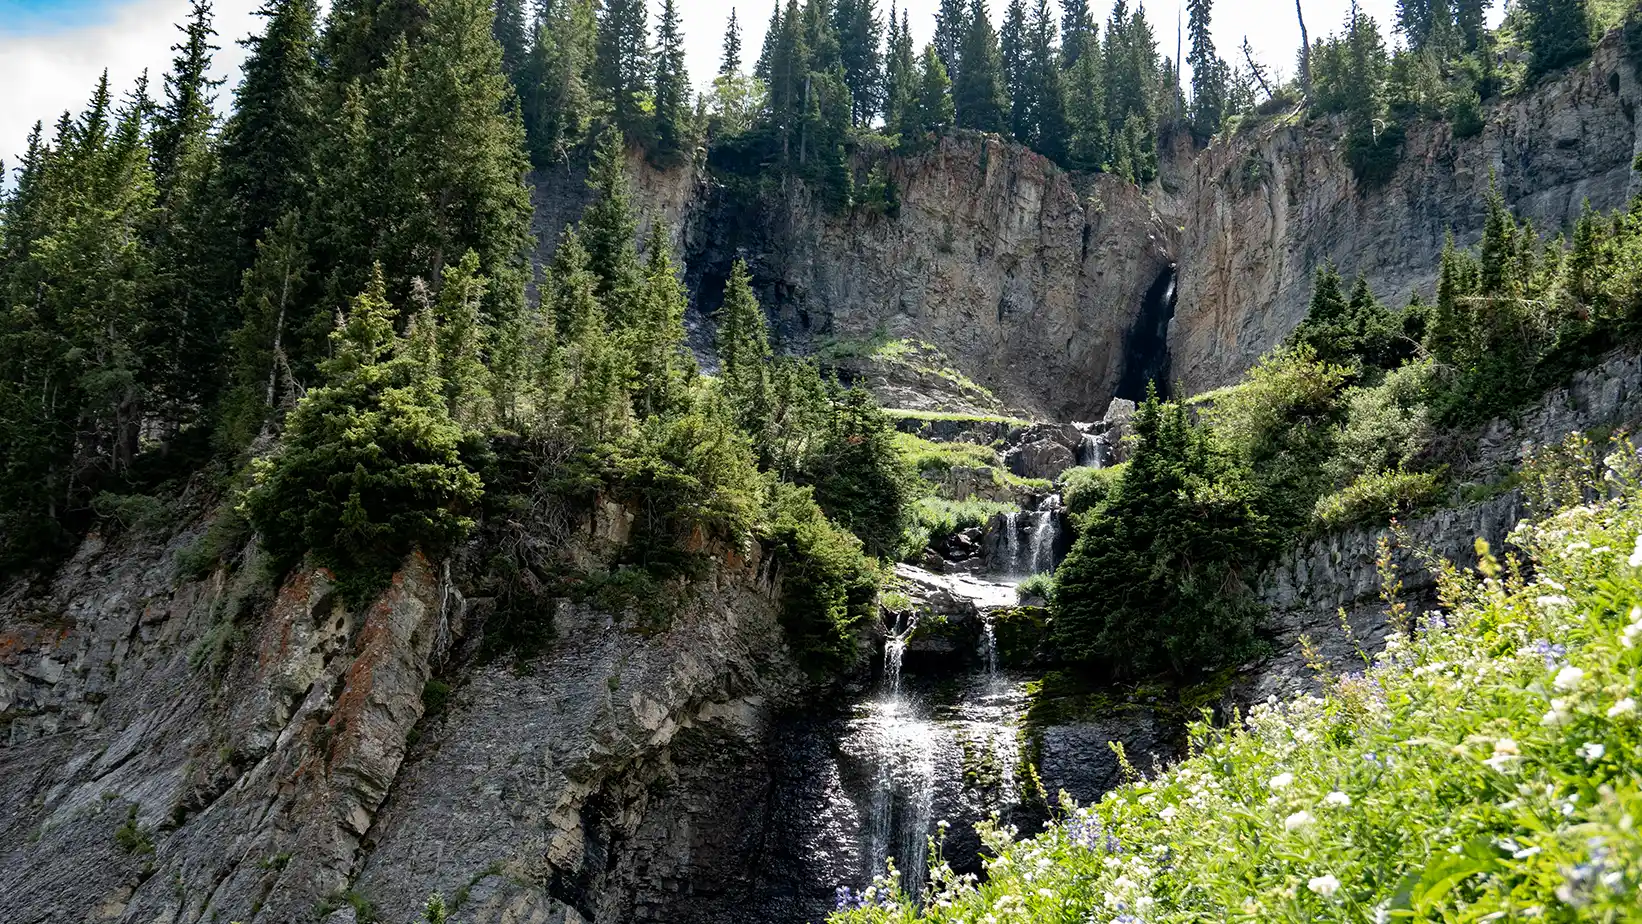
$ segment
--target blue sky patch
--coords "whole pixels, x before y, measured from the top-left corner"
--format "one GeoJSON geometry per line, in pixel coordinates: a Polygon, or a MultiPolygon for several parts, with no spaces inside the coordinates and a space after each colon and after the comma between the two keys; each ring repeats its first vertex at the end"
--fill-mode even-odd
{"type": "Polygon", "coordinates": [[[95,24],[106,19],[112,9],[120,5],[119,0],[0,0],[0,34],[46,34],[95,24]]]}

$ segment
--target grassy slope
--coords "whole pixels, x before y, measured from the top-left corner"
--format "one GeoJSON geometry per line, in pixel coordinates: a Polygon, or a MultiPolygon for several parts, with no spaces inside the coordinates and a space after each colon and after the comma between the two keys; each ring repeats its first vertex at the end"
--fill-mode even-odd
{"type": "Polygon", "coordinates": [[[1324,679],[1325,695],[1260,705],[1229,730],[1194,729],[1194,756],[1162,773],[1141,778],[1089,808],[1064,804],[1059,822],[1037,838],[1016,842],[1009,831],[982,832],[995,853],[986,883],[957,880],[937,866],[934,898],[923,913],[879,888],[865,905],[834,916],[835,924],[921,920],[985,924],[1228,921],[1642,921],[1642,714],[1642,567],[1642,505],[1634,489],[1628,502],[1574,508],[1518,536],[1538,566],[1535,582],[1518,579],[1508,565],[1444,580],[1444,613],[1422,614],[1413,632],[1395,636],[1364,674],[1324,679]]]}

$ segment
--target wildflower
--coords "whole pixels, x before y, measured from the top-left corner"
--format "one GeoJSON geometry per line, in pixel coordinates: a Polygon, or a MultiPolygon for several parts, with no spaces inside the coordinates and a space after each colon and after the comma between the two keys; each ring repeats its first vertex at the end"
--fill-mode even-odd
{"type": "Polygon", "coordinates": [[[1559,644],[1554,644],[1545,639],[1539,639],[1529,649],[1543,658],[1547,669],[1555,667],[1566,654],[1566,646],[1559,644]]]}
{"type": "Polygon", "coordinates": [[[1325,804],[1337,807],[1349,807],[1352,803],[1350,796],[1343,792],[1335,790],[1327,794],[1323,800],[1325,804]]]}
{"type": "Polygon", "coordinates": [[[1628,559],[1628,563],[1631,567],[1636,568],[1642,567],[1642,535],[1638,535],[1634,550],[1628,559]]]}
{"type": "Polygon", "coordinates": [[[1177,814],[1176,809],[1172,806],[1168,806],[1159,811],[1159,817],[1164,821],[1171,821],[1177,814]]]}
{"type": "Polygon", "coordinates": [[[1584,671],[1577,667],[1569,665],[1562,668],[1557,674],[1553,682],[1554,688],[1561,692],[1571,692],[1577,690],[1584,677],[1584,671]]]}
{"type": "Polygon", "coordinates": [[[1286,831],[1293,831],[1301,829],[1313,823],[1316,819],[1309,812],[1302,810],[1288,816],[1284,819],[1283,826],[1286,831]]]}
{"type": "Polygon", "coordinates": [[[1605,747],[1603,744],[1594,742],[1587,742],[1578,749],[1577,753],[1586,760],[1593,763],[1601,759],[1605,753],[1605,747]]]}
{"type": "Polygon", "coordinates": [[[1568,724],[1572,719],[1569,709],[1569,704],[1567,700],[1562,698],[1556,698],[1551,701],[1551,709],[1542,717],[1541,725],[1547,727],[1558,727],[1568,724]]]}
{"type": "Polygon", "coordinates": [[[1639,638],[1642,638],[1642,620],[1638,620],[1633,622],[1624,629],[1620,639],[1622,646],[1628,649],[1635,647],[1639,638]]]}
{"type": "Polygon", "coordinates": [[[1281,791],[1286,789],[1293,784],[1295,778],[1293,774],[1288,772],[1284,772],[1272,778],[1268,782],[1268,787],[1274,790],[1281,791]]]}
{"type": "Polygon", "coordinates": [[[1573,605],[1572,599],[1564,595],[1547,595],[1545,596],[1540,596],[1535,599],[1536,604],[1543,609],[1550,610],[1556,610],[1568,607],[1573,605]]]}
{"type": "Polygon", "coordinates": [[[1308,890],[1325,898],[1332,898],[1339,889],[1341,884],[1339,880],[1332,874],[1311,878],[1308,882],[1308,890]]]}
{"type": "Polygon", "coordinates": [[[1493,755],[1482,762],[1493,769],[1503,773],[1508,771],[1520,758],[1520,752],[1515,741],[1509,738],[1502,738],[1495,741],[1493,755]]]}
{"type": "Polygon", "coordinates": [[[1627,697],[1620,700],[1607,710],[1606,715],[1610,718],[1617,718],[1634,714],[1637,708],[1636,702],[1633,698],[1627,697]]]}

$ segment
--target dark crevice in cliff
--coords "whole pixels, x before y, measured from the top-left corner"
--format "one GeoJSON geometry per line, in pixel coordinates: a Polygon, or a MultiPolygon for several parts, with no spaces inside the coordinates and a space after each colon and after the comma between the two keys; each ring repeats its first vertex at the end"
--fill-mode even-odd
{"type": "Polygon", "coordinates": [[[1126,338],[1123,371],[1115,397],[1138,401],[1145,399],[1148,384],[1155,382],[1159,395],[1168,398],[1171,390],[1168,330],[1175,313],[1177,300],[1177,264],[1170,264],[1157,278],[1148,291],[1135,324],[1126,338]]]}

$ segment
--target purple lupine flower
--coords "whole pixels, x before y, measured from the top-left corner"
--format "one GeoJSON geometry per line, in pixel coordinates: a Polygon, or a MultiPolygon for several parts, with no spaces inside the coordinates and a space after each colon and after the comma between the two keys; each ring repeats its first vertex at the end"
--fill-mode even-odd
{"type": "Polygon", "coordinates": [[[1543,657],[1546,669],[1553,668],[1561,662],[1567,650],[1565,645],[1552,643],[1546,639],[1541,639],[1534,642],[1531,647],[1533,651],[1543,657]]]}

